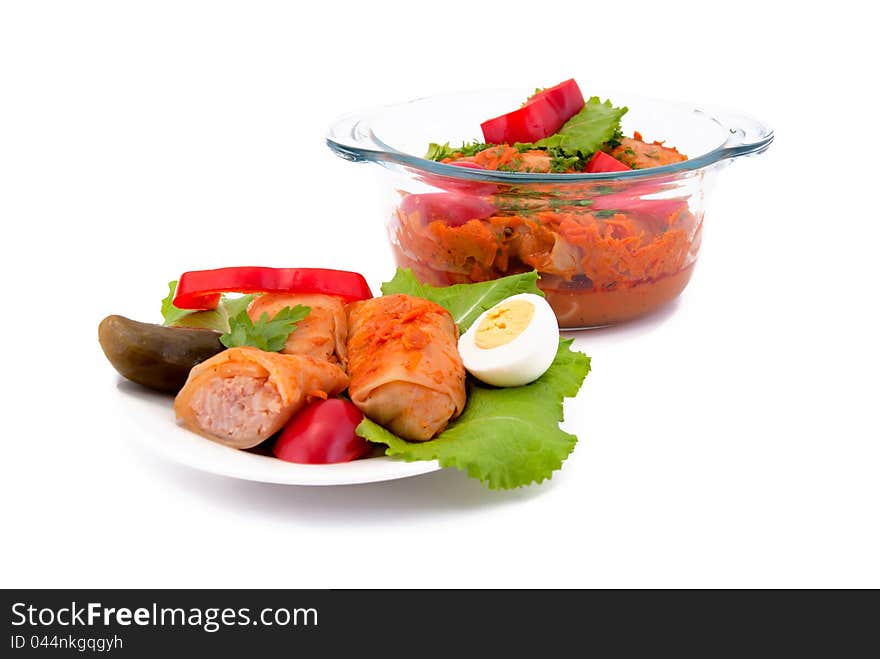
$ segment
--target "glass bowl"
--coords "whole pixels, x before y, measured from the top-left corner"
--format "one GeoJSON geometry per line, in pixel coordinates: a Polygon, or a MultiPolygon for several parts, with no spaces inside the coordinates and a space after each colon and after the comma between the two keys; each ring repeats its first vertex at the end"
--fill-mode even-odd
{"type": "Polygon", "coordinates": [[[540,286],[557,315],[561,329],[573,329],[602,326],[630,320],[661,308],[681,294],[692,274],[700,246],[706,194],[717,172],[735,158],[761,153],[769,147],[774,135],[768,126],[740,114],[661,101],[619,92],[595,95],[629,109],[621,124],[626,136],[638,130],[647,142],[663,141],[689,157],[684,161],[653,168],[609,173],[531,173],[473,169],[423,159],[430,142],[456,145],[480,138],[480,122],[518,107],[533,89],[462,92],[424,98],[340,117],[331,127],[325,141],[336,154],[352,162],[381,164],[390,203],[387,213],[390,244],[398,266],[411,269],[424,284],[443,285],[484,281],[535,269],[540,273],[540,286]]]}

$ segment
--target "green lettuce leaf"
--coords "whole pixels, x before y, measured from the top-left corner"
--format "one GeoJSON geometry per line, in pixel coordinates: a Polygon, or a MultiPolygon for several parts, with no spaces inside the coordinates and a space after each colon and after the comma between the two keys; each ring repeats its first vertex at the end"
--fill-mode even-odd
{"type": "Polygon", "coordinates": [[[177,280],[168,282],[169,293],[161,302],[161,311],[163,318],[163,325],[167,326],[184,327],[214,330],[223,333],[230,332],[229,319],[237,315],[246,308],[254,297],[252,294],[229,298],[224,295],[216,309],[201,311],[181,309],[173,305],[173,300],[176,292],[177,280]]]}
{"type": "Polygon", "coordinates": [[[455,467],[482,481],[491,489],[508,489],[541,482],[551,477],[575,447],[577,437],[558,428],[563,418],[563,398],[575,396],[590,369],[590,357],[570,349],[572,339],[560,339],[557,355],[552,365],[542,377],[529,385],[507,388],[494,388],[469,380],[467,405],[462,415],[456,419],[435,439],[425,442],[408,442],[366,418],[357,426],[356,433],[369,441],[387,445],[386,454],[399,457],[407,461],[436,460],[444,467],[455,467]]]}
{"type": "Polygon", "coordinates": [[[222,296],[220,305],[226,312],[229,318],[232,318],[239,315],[242,311],[246,310],[248,306],[255,296],[252,294],[248,294],[230,298],[231,297],[222,296]]]}
{"type": "Polygon", "coordinates": [[[561,149],[565,153],[573,156],[579,154],[584,158],[597,151],[606,143],[617,135],[620,127],[620,120],[629,108],[614,108],[609,99],[602,103],[599,98],[594,96],[589,99],[581,110],[564,124],[557,133],[534,143],[536,147],[561,149]]]}
{"type": "Polygon", "coordinates": [[[192,311],[177,308],[173,304],[173,300],[175,296],[177,284],[177,280],[173,280],[167,283],[169,291],[166,297],[162,299],[161,306],[161,312],[164,320],[163,325],[168,326],[174,325],[178,321],[184,317],[193,313],[192,311]]]}
{"type": "MultiPolygon", "coordinates": [[[[386,454],[410,461],[437,459],[442,467],[455,467],[482,481],[492,489],[507,489],[545,481],[559,468],[574,448],[577,438],[558,427],[563,418],[563,399],[576,395],[590,368],[590,358],[571,349],[572,339],[560,339],[557,354],[550,368],[535,382],[520,387],[494,388],[469,377],[467,385],[467,402],[464,412],[434,439],[424,442],[408,442],[365,417],[355,432],[369,441],[386,446],[386,454]]],[[[537,287],[538,274],[534,271],[483,283],[436,287],[420,284],[410,270],[399,269],[393,279],[381,286],[384,295],[403,293],[431,300],[449,310],[462,332],[466,330],[482,312],[510,296],[519,293],[543,294],[537,287]]]]}
{"type": "Polygon", "coordinates": [[[437,287],[421,284],[410,269],[398,269],[393,279],[382,284],[381,288],[383,295],[406,294],[430,300],[447,309],[463,333],[479,315],[499,302],[513,295],[523,293],[543,294],[537,286],[538,275],[536,271],[513,275],[490,281],[472,284],[461,284],[444,287],[437,287]]]}

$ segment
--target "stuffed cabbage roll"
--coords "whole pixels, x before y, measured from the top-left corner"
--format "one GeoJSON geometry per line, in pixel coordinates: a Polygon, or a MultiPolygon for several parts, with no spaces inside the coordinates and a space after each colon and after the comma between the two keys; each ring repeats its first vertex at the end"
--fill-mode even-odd
{"type": "Polygon", "coordinates": [[[270,319],[286,306],[293,308],[297,305],[307,306],[311,309],[307,317],[298,323],[295,331],[290,334],[282,353],[308,355],[342,365],[343,370],[347,367],[346,343],[347,327],[345,308],[341,298],[318,294],[264,294],[255,298],[248,307],[248,316],[256,322],[262,314],[267,313],[270,319]]]}
{"type": "Polygon", "coordinates": [[[193,367],[185,384],[175,399],[175,412],[179,420],[188,428],[212,440],[239,449],[251,448],[262,442],[282,428],[291,417],[312,399],[325,398],[343,391],[348,384],[348,377],[339,366],[310,356],[272,353],[249,347],[236,347],[224,351],[193,367]]]}
{"type": "Polygon", "coordinates": [[[444,429],[450,420],[461,413],[465,405],[465,371],[457,348],[458,330],[450,314],[437,304],[420,298],[397,294],[356,302],[348,306],[348,352],[350,381],[349,394],[352,402],[368,417],[405,439],[416,441],[429,440],[444,429]]]}

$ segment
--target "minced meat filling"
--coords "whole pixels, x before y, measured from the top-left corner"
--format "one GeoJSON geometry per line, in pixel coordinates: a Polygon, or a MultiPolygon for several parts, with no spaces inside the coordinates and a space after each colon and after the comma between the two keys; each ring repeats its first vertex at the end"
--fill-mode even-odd
{"type": "Polygon", "coordinates": [[[236,375],[232,377],[213,379],[195,392],[191,404],[192,409],[203,429],[218,436],[232,437],[270,434],[275,420],[282,409],[282,403],[278,391],[264,379],[250,376],[236,375]]]}

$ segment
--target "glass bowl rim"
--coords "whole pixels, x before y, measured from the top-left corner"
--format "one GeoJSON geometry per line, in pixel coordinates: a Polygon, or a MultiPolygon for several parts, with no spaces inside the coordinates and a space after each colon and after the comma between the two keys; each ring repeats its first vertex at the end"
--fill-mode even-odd
{"type": "MultiPolygon", "coordinates": [[[[767,150],[774,139],[774,132],[768,125],[750,116],[738,112],[630,94],[625,95],[644,101],[661,104],[703,115],[726,131],[728,138],[714,149],[684,161],[651,168],[619,172],[583,173],[551,173],[513,172],[465,168],[420,157],[395,149],[380,139],[370,125],[370,120],[385,111],[432,99],[482,93],[513,93],[521,90],[502,89],[466,90],[421,97],[402,102],[379,106],[368,110],[353,112],[337,118],[328,129],[325,139],[327,146],[337,155],[352,162],[372,162],[387,167],[402,166],[408,169],[453,179],[513,184],[576,183],[603,181],[626,181],[667,176],[698,170],[743,156],[756,155],[767,150]]],[[[593,95],[610,99],[614,92],[593,95]]]]}

